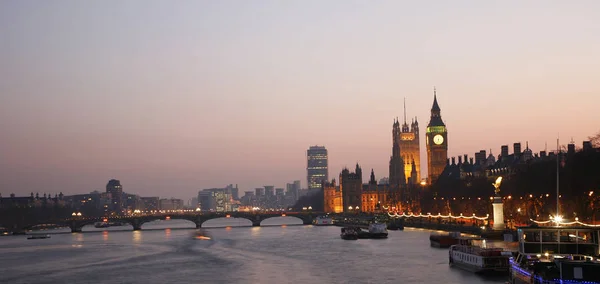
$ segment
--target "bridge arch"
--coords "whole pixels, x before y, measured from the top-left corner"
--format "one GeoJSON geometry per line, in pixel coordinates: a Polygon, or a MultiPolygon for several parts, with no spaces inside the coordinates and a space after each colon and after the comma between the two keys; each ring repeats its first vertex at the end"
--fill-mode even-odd
{"type": "Polygon", "coordinates": [[[305,224],[305,220],[297,216],[271,216],[264,218],[260,223],[261,226],[271,226],[290,225],[301,225],[305,224]]]}
{"type": "Polygon", "coordinates": [[[242,227],[253,226],[254,222],[250,218],[243,216],[235,216],[226,217],[220,216],[216,216],[211,218],[206,218],[200,223],[200,227],[205,228],[212,228],[235,227],[242,227]]]}
{"type": "Polygon", "coordinates": [[[168,229],[185,228],[199,228],[199,224],[196,218],[175,215],[173,216],[163,216],[152,218],[144,218],[142,223],[140,221],[140,229],[165,229],[170,228],[168,229]],[[179,223],[167,222],[171,220],[184,221],[179,223]],[[166,221],[159,223],[156,221],[166,221]]]}

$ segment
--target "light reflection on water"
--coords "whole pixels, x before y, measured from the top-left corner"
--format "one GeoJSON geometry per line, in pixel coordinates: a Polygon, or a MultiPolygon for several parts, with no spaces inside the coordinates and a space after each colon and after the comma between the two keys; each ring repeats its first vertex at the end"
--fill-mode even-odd
{"type": "Polygon", "coordinates": [[[429,231],[419,230],[391,231],[389,239],[345,241],[339,238],[339,227],[299,226],[280,225],[268,227],[235,227],[208,229],[211,240],[194,240],[195,227],[190,229],[190,223],[171,220],[145,225],[141,231],[121,231],[107,230],[77,234],[53,234],[51,239],[28,240],[23,236],[3,237],[0,241],[0,283],[115,283],[251,283],[480,283],[490,281],[502,283],[504,279],[484,279],[467,272],[449,268],[447,258],[448,250],[429,248],[429,231]],[[35,256],[35,270],[30,261],[35,256]]]}
{"type": "MultiPolygon", "coordinates": [[[[133,242],[136,243],[141,243],[142,241],[142,235],[141,231],[133,231],[133,242]]],[[[168,230],[170,230],[169,228],[168,230]]]]}

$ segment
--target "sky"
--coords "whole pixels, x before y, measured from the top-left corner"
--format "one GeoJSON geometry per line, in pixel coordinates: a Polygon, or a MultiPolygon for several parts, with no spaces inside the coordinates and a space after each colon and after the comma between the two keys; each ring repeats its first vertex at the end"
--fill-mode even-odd
{"type": "Polygon", "coordinates": [[[306,151],[310,145],[325,145],[329,152],[329,176],[335,178],[344,167],[361,163],[366,180],[372,167],[378,179],[387,175],[392,146],[392,124],[395,117],[402,119],[405,98],[408,118],[417,117],[422,130],[421,159],[426,162],[424,131],[429,119],[434,85],[448,132],[449,156],[472,154],[482,149],[499,154],[501,145],[527,141],[534,152],[555,148],[557,136],[564,145],[572,139],[577,145],[600,129],[598,69],[600,62],[600,1],[475,1],[357,1],[341,0],[319,1],[183,1],[62,1],[0,0],[0,194],[27,195],[31,192],[75,194],[104,189],[110,178],[120,179],[125,191],[142,195],[191,199],[200,189],[237,184],[242,192],[266,185],[285,187],[285,183],[300,179],[306,188],[306,151]]]}

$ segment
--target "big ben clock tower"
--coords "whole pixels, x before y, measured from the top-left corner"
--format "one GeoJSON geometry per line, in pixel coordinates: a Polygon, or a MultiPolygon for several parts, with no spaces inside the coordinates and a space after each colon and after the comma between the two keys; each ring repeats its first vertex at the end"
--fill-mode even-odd
{"type": "Polygon", "coordinates": [[[431,115],[429,123],[426,130],[427,163],[428,167],[429,182],[432,184],[436,182],[439,176],[443,171],[446,165],[448,144],[447,133],[446,127],[441,117],[441,111],[437,101],[436,92],[434,87],[434,101],[431,110],[431,115]]]}

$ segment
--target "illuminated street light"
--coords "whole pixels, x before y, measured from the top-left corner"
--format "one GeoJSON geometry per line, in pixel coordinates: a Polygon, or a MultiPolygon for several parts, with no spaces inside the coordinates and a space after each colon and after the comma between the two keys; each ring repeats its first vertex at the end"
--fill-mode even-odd
{"type": "Polygon", "coordinates": [[[557,216],[553,219],[559,224],[560,224],[563,220],[562,216],[557,216]]]}
{"type": "Polygon", "coordinates": [[[196,212],[200,212],[202,210],[200,208],[196,208],[195,210],[196,212]]]}

